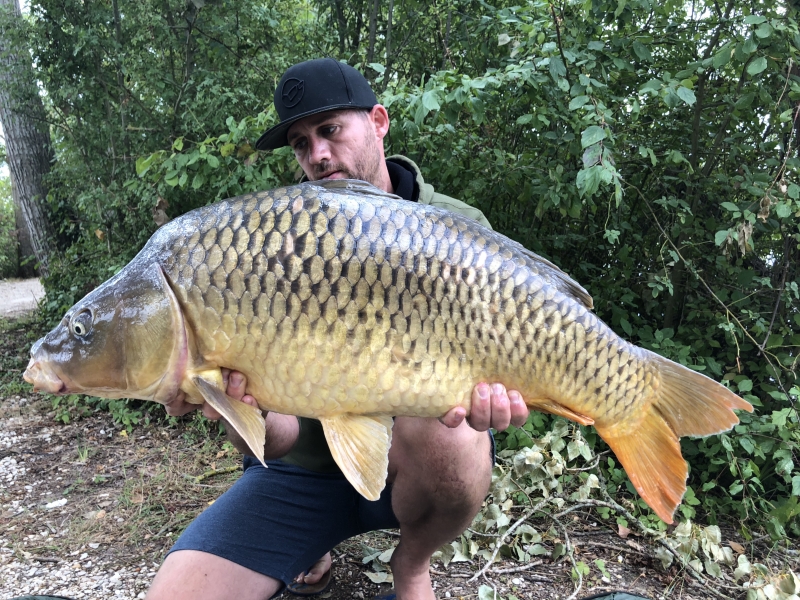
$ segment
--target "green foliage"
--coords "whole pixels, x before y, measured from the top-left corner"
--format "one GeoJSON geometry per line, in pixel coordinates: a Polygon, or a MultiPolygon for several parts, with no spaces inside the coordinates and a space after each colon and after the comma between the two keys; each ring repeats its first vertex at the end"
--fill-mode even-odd
{"type": "MultiPolygon", "coordinates": [[[[655,555],[665,570],[676,563],[710,588],[716,589],[721,578],[736,585],[727,587],[755,599],[790,599],[797,590],[798,576],[787,566],[777,572],[758,562],[750,564],[754,549],[723,538],[717,525],[699,526],[686,519],[670,529],[658,519],[653,518],[643,503],[632,495],[624,475],[617,476],[612,459],[595,455],[580,427],[557,418],[545,435],[516,450],[506,449],[499,452],[488,499],[468,530],[457,540],[440,548],[434,556],[446,566],[450,563],[480,558],[483,573],[501,558],[528,564],[537,557],[549,557],[552,561],[564,557],[571,562],[574,584],[578,589],[588,577],[608,583],[611,578],[603,560],[594,560],[591,564],[579,559],[568,534],[568,522],[578,512],[594,511],[600,523],[617,530],[624,539],[632,530],[655,545],[655,555]],[[615,474],[615,479],[606,478],[605,473],[615,474]]],[[[700,505],[691,488],[683,500],[692,506],[700,505]]],[[[792,544],[786,539],[775,543],[773,551],[788,549],[792,544]]]]}
{"type": "Polygon", "coordinates": [[[16,230],[10,180],[8,176],[0,176],[0,279],[16,276],[18,268],[18,247],[16,237],[16,230]]]}
{"type": "Polygon", "coordinates": [[[27,354],[31,345],[44,331],[36,322],[27,317],[10,320],[11,319],[0,318],[0,398],[21,394],[31,388],[20,377],[28,360],[27,354]]]}
{"type": "Polygon", "coordinates": [[[54,413],[55,420],[64,423],[83,418],[96,411],[105,411],[110,413],[115,424],[123,430],[130,433],[135,425],[148,425],[152,420],[166,420],[162,410],[149,403],[127,399],[104,399],[73,394],[65,396],[55,396],[49,395],[54,413]],[[154,409],[155,415],[150,413],[154,409]]]}
{"type": "Polygon", "coordinates": [[[227,119],[237,122],[262,110],[271,99],[276,76],[296,58],[286,48],[299,49],[294,39],[309,36],[322,43],[327,32],[297,15],[295,3],[240,0],[201,4],[174,0],[130,3],[103,1],[89,5],[82,2],[42,0],[31,3],[31,16],[18,41],[31,47],[52,124],[51,129],[58,159],[48,180],[50,213],[60,249],[51,278],[45,282],[49,297],[46,318],[54,322],[62,311],[128,261],[155,230],[166,210],[173,216],[223,197],[217,178],[205,183],[202,164],[214,169],[216,156],[201,157],[201,163],[182,164],[193,174],[187,185],[175,190],[169,184],[152,185],[137,178],[136,168],[151,154],[186,142],[202,151],[203,141],[228,130],[227,119]]]}

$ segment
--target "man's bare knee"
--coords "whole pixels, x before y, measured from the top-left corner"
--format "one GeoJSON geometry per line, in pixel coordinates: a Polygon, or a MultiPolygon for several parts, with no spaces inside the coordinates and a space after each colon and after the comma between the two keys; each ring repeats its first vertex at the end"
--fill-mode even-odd
{"type": "Polygon", "coordinates": [[[401,525],[421,524],[435,520],[447,530],[454,530],[461,526],[467,526],[479,508],[487,492],[491,479],[491,444],[487,433],[473,431],[467,424],[451,430],[434,420],[411,419],[404,421],[397,419],[395,436],[390,457],[390,478],[393,484],[393,508],[401,525]]]}
{"type": "Polygon", "coordinates": [[[168,555],[158,572],[148,592],[147,600],[223,600],[235,597],[239,600],[262,600],[274,596],[283,584],[279,581],[261,574],[228,560],[209,553],[191,550],[180,550],[168,555]]]}

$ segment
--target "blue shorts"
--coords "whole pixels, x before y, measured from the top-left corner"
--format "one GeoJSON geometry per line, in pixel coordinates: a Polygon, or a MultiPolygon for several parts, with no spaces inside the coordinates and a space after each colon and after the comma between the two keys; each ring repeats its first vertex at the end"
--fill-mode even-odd
{"type": "MultiPolygon", "coordinates": [[[[373,530],[400,527],[391,507],[391,486],[386,485],[378,501],[369,501],[363,498],[340,473],[322,474],[277,460],[268,461],[266,470],[255,458],[244,456],[244,474],[219,498],[196,518],[181,535],[170,551],[195,550],[213,554],[288,584],[338,544],[351,537],[373,530]]],[[[491,451],[494,460],[494,441],[492,437],[491,451]]]]}

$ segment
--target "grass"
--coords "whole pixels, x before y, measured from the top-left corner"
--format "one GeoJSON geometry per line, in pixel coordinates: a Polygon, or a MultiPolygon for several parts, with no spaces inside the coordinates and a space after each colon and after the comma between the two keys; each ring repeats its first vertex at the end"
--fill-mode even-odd
{"type": "Polygon", "coordinates": [[[32,391],[31,386],[22,379],[22,375],[28,362],[30,346],[45,333],[45,328],[34,315],[15,319],[0,318],[0,398],[28,393],[32,391]]]}

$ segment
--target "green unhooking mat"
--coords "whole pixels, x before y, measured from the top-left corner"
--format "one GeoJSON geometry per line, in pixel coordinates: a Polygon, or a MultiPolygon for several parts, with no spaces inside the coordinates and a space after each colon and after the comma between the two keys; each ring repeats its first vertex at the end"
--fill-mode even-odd
{"type": "Polygon", "coordinates": [[[583,598],[582,600],[650,600],[644,596],[643,596],[622,591],[615,591],[613,592],[607,592],[594,595],[583,598]]]}

